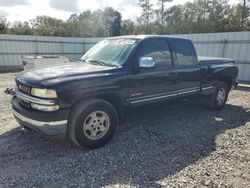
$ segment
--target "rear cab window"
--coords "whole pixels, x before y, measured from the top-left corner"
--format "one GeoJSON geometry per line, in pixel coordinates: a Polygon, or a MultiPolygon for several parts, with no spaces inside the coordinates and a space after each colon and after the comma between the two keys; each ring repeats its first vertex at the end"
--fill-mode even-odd
{"type": "Polygon", "coordinates": [[[181,39],[175,39],[174,41],[174,45],[176,60],[178,65],[192,65],[196,63],[196,55],[194,51],[194,47],[191,42],[192,41],[181,39]]]}

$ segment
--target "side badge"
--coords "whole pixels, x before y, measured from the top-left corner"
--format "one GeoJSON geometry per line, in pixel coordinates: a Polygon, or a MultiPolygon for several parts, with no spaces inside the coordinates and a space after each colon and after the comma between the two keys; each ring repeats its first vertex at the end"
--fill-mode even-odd
{"type": "Polygon", "coordinates": [[[130,95],[133,97],[138,96],[140,96],[142,95],[142,93],[135,93],[130,95]]]}

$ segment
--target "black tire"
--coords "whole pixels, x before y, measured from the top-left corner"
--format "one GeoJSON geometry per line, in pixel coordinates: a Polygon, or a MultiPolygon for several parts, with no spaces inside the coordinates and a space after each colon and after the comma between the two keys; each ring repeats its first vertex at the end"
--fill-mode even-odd
{"type": "Polygon", "coordinates": [[[206,98],[205,101],[204,100],[206,106],[211,109],[216,110],[221,110],[225,105],[227,101],[228,97],[229,90],[227,84],[224,82],[218,82],[215,88],[214,89],[214,93],[206,98]],[[223,100],[221,99],[219,103],[218,97],[219,93],[224,91],[225,93],[225,95],[223,100]]]}
{"type": "MultiPolygon", "coordinates": [[[[112,138],[114,134],[119,121],[118,120],[118,115],[116,110],[113,105],[106,101],[101,99],[88,99],[76,105],[71,111],[68,126],[68,135],[71,140],[77,145],[91,149],[98,148],[104,145],[112,138]],[[101,133],[101,137],[95,136],[98,138],[94,139],[93,138],[95,137],[90,134],[90,130],[85,130],[85,122],[88,121],[92,121],[90,115],[94,113],[98,113],[101,112],[105,114],[106,119],[102,126],[106,128],[106,130],[102,132],[101,133]],[[86,120],[86,118],[90,118],[90,120],[86,120]],[[107,122],[109,122],[109,126],[107,126],[107,122]]],[[[97,125],[91,125],[91,127],[94,126],[94,128],[89,128],[93,131],[94,130],[96,126],[96,132],[99,125],[96,120],[97,125]]],[[[93,122],[89,123],[92,124],[93,122]]],[[[99,131],[98,134],[100,133],[99,131]]]]}

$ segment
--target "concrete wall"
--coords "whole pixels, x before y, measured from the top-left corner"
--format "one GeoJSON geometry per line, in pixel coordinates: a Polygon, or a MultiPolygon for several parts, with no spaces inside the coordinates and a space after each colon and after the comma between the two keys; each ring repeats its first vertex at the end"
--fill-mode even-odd
{"type": "MultiPolygon", "coordinates": [[[[61,55],[66,56],[72,61],[79,60],[82,55],[97,42],[104,38],[78,38],[56,37],[29,36],[15,35],[0,35],[0,70],[7,71],[11,69],[20,67],[22,64],[22,56],[29,55],[61,55]]],[[[250,81],[250,32],[230,32],[228,33],[218,33],[196,34],[174,35],[178,36],[192,39],[196,48],[198,55],[207,56],[222,57],[226,57],[235,59],[236,63],[239,68],[239,75],[238,79],[245,81],[250,81]]]]}

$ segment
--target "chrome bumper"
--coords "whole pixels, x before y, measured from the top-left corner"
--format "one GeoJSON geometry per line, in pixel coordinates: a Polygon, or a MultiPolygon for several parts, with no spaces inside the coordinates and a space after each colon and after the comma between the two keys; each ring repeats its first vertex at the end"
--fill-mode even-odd
{"type": "Polygon", "coordinates": [[[20,114],[20,113],[13,109],[13,115],[22,126],[26,126],[33,130],[37,132],[41,132],[41,133],[46,135],[49,136],[66,135],[67,121],[67,120],[58,121],[48,122],[39,121],[32,119],[31,119],[20,114]]]}
{"type": "Polygon", "coordinates": [[[30,96],[27,95],[20,92],[17,92],[16,94],[17,98],[19,98],[23,100],[38,104],[45,105],[53,105],[56,103],[52,100],[42,99],[30,96]]]}

